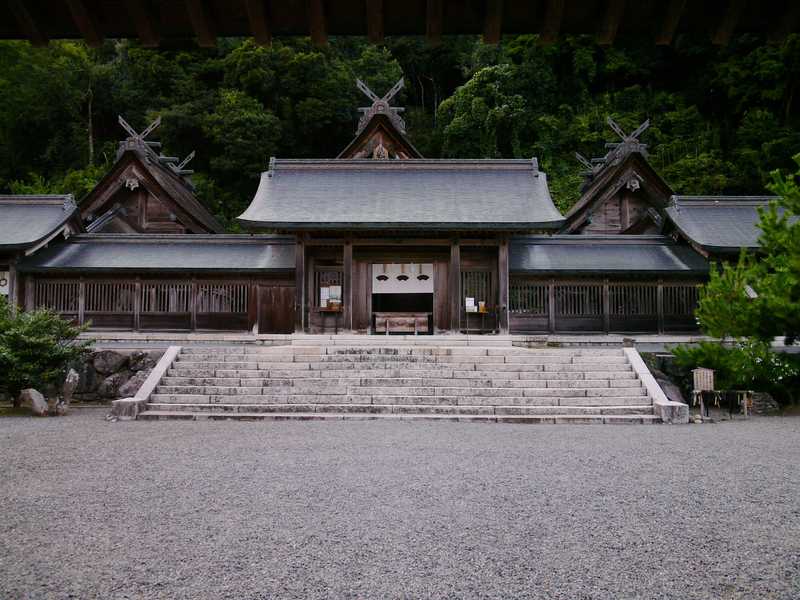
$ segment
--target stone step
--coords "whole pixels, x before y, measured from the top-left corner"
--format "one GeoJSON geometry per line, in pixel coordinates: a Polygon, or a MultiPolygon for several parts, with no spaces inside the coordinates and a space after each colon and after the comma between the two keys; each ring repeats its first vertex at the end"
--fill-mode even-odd
{"type": "Polygon", "coordinates": [[[193,378],[254,379],[259,378],[304,379],[386,378],[424,378],[466,380],[472,379],[535,380],[554,380],[574,381],[586,379],[599,380],[627,380],[636,379],[636,375],[629,365],[626,370],[579,372],[533,371],[528,370],[504,371],[463,370],[387,369],[336,369],[332,370],[322,369],[306,370],[302,369],[242,370],[220,369],[216,370],[173,368],[168,371],[168,377],[185,378],[193,378]]]}
{"type": "Polygon", "coordinates": [[[405,414],[409,413],[428,414],[540,415],[653,415],[652,405],[578,407],[572,406],[508,406],[446,405],[395,405],[347,404],[203,404],[150,403],[146,410],[193,412],[226,412],[263,413],[286,412],[335,412],[346,413],[405,414]]]}
{"type": "Polygon", "coordinates": [[[173,394],[153,393],[149,400],[154,403],[207,404],[391,404],[510,406],[593,406],[612,405],[617,406],[640,405],[650,402],[646,395],[595,396],[567,396],[547,395],[527,396],[523,395],[507,396],[380,395],[373,396],[361,394],[236,394],[173,394]]]}
{"type": "Polygon", "coordinates": [[[435,377],[277,377],[186,377],[166,376],[159,382],[164,386],[204,386],[227,387],[237,386],[252,387],[314,385],[326,386],[330,385],[367,386],[452,387],[498,388],[511,387],[549,388],[562,387],[610,388],[633,387],[641,387],[641,381],[633,378],[619,379],[515,379],[478,377],[474,378],[458,377],[441,378],[435,377]]]}
{"type": "Polygon", "coordinates": [[[298,347],[291,346],[261,347],[222,347],[188,347],[182,349],[181,355],[209,358],[220,356],[235,356],[244,357],[256,355],[313,356],[360,357],[391,356],[521,356],[553,356],[557,357],[578,356],[623,356],[621,349],[606,349],[592,352],[582,349],[556,349],[534,350],[512,347],[503,348],[483,347],[457,347],[453,348],[431,347],[298,347]]]}
{"type": "Polygon", "coordinates": [[[424,414],[413,413],[397,414],[315,412],[311,413],[293,412],[275,413],[201,412],[166,411],[146,410],[137,417],[143,420],[204,420],[208,419],[217,420],[337,420],[413,420],[500,423],[519,424],[652,424],[658,422],[658,418],[652,415],[554,415],[550,416],[530,415],[459,415],[424,414]]]}
{"type": "Polygon", "coordinates": [[[292,335],[291,344],[297,347],[306,346],[394,346],[407,346],[422,347],[426,346],[449,347],[487,346],[500,347],[512,347],[512,337],[499,335],[485,336],[457,335],[416,336],[412,335],[395,335],[391,336],[371,335],[359,335],[337,334],[333,335],[321,334],[292,335]]]}
{"type": "Polygon", "coordinates": [[[300,382],[293,382],[293,385],[273,385],[252,387],[244,386],[172,386],[159,384],[156,389],[157,394],[252,395],[289,393],[296,394],[345,395],[387,396],[392,395],[423,396],[461,396],[510,397],[522,396],[541,397],[626,396],[644,396],[648,392],[642,387],[487,387],[383,386],[379,386],[336,384],[332,381],[321,384],[300,382]]]}
{"type": "Polygon", "coordinates": [[[193,361],[179,360],[174,364],[174,368],[208,372],[224,370],[340,370],[347,369],[370,370],[387,368],[409,370],[417,369],[430,370],[441,369],[475,371],[537,371],[570,372],[609,371],[629,370],[630,366],[625,361],[580,364],[564,363],[507,363],[457,362],[449,363],[427,362],[389,362],[369,361],[347,362],[229,362],[193,361]]]}

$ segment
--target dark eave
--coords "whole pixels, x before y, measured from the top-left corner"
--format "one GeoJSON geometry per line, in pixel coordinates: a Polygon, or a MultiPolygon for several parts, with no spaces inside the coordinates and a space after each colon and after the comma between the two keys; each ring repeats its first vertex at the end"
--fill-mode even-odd
{"type": "Polygon", "coordinates": [[[381,43],[385,36],[406,35],[425,35],[433,45],[444,35],[482,35],[487,43],[497,43],[503,34],[539,34],[543,42],[551,42],[562,35],[593,34],[599,44],[611,44],[619,37],[647,35],[655,44],[670,44],[678,34],[689,32],[704,35],[717,44],[725,44],[738,32],[766,33],[770,38],[779,39],[800,29],[800,16],[795,2],[783,0],[764,0],[760,2],[720,1],[610,2],[606,0],[548,0],[544,2],[512,2],[447,0],[409,1],[338,0],[334,2],[286,0],[130,0],[91,0],[64,2],[47,0],[8,0],[0,3],[0,39],[28,39],[36,45],[46,44],[48,39],[83,38],[91,45],[98,45],[105,38],[139,38],[146,47],[195,39],[200,46],[214,46],[220,37],[253,36],[259,44],[268,44],[277,36],[310,36],[316,44],[325,44],[330,36],[344,35],[367,36],[373,43],[381,43]]]}
{"type": "Polygon", "coordinates": [[[81,234],[61,243],[55,243],[20,262],[19,270],[23,272],[115,273],[209,272],[230,274],[243,273],[291,273],[295,266],[295,243],[293,238],[267,235],[171,234],[81,234]]]}
{"type": "Polygon", "coordinates": [[[686,245],[676,243],[664,236],[639,235],[620,236],[616,235],[557,235],[553,236],[528,236],[511,239],[509,271],[520,274],[541,275],[599,275],[632,276],[636,275],[705,276],[708,271],[708,264],[704,258],[686,245]]]}

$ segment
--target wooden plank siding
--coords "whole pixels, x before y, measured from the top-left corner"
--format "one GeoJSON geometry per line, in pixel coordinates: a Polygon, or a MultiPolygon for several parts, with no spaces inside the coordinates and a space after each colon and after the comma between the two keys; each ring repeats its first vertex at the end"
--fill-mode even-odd
{"type": "Polygon", "coordinates": [[[591,279],[558,280],[511,275],[509,287],[509,310],[510,334],[574,332],[690,332],[698,330],[694,314],[699,298],[700,282],[622,281],[591,279]]]}

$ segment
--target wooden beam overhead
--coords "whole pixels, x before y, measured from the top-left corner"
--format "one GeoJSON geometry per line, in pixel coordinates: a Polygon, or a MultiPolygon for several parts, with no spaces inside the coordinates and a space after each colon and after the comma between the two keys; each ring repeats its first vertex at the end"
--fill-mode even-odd
{"type": "Polygon", "coordinates": [[[729,0],[727,7],[723,16],[712,36],[712,43],[716,45],[727,45],[729,42],[740,20],[746,4],[746,0],[729,0]]]}
{"type": "Polygon", "coordinates": [[[441,42],[444,8],[443,0],[427,0],[426,11],[426,38],[429,44],[433,46],[438,46],[441,42]]]}
{"type": "Polygon", "coordinates": [[[487,0],[485,18],[483,40],[485,44],[495,44],[499,43],[502,31],[503,10],[504,12],[503,0],[487,0]]]}
{"type": "Polygon", "coordinates": [[[134,24],[142,46],[151,48],[159,46],[160,40],[157,25],[157,18],[152,13],[145,0],[126,0],[126,6],[129,14],[134,24]]]}
{"type": "Polygon", "coordinates": [[[309,0],[308,6],[309,24],[309,32],[313,43],[318,46],[326,45],[328,41],[325,14],[323,0],[309,0]]]}
{"type": "Polygon", "coordinates": [[[245,0],[245,7],[248,18],[251,31],[256,43],[261,46],[269,46],[272,42],[272,35],[267,10],[265,6],[265,0],[245,0]]]}
{"type": "Polygon", "coordinates": [[[87,45],[91,47],[98,47],[102,45],[104,40],[103,36],[98,27],[92,14],[88,9],[84,0],[65,0],[68,6],[75,24],[82,34],[87,45]]]}
{"type": "Polygon", "coordinates": [[[792,32],[797,31],[800,20],[800,2],[793,1],[789,3],[780,20],[774,23],[768,34],[768,41],[772,43],[777,43],[782,41],[792,32]]]}
{"type": "Polygon", "coordinates": [[[676,33],[680,20],[682,14],[686,4],[686,0],[670,0],[666,3],[664,15],[659,28],[656,34],[655,43],[658,45],[670,45],[676,33]]]}
{"type": "Polygon", "coordinates": [[[384,38],[384,19],[383,0],[366,0],[366,15],[368,38],[370,42],[378,44],[383,42],[384,38]]]}
{"type": "Polygon", "coordinates": [[[623,17],[625,5],[625,0],[607,0],[605,11],[601,19],[597,35],[597,42],[601,45],[609,45],[613,44],[623,17]]]}
{"type": "Polygon", "coordinates": [[[215,32],[205,4],[204,0],[186,0],[186,5],[190,21],[199,46],[206,48],[215,46],[217,41],[215,32]]]}
{"type": "Polygon", "coordinates": [[[540,32],[540,42],[546,44],[555,42],[560,32],[564,12],[565,0],[547,0],[542,26],[540,32]]]}
{"type": "Polygon", "coordinates": [[[39,47],[47,45],[49,40],[39,27],[36,21],[23,0],[8,0],[8,5],[16,20],[20,29],[24,34],[33,46],[39,47]]]}

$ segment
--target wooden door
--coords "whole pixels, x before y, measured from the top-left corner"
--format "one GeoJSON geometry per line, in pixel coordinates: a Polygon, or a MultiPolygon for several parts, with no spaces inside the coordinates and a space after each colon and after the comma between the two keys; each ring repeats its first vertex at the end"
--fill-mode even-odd
{"type": "Polygon", "coordinates": [[[294,308],[295,298],[295,287],[288,285],[259,285],[259,333],[293,333],[295,320],[294,308]]]}

